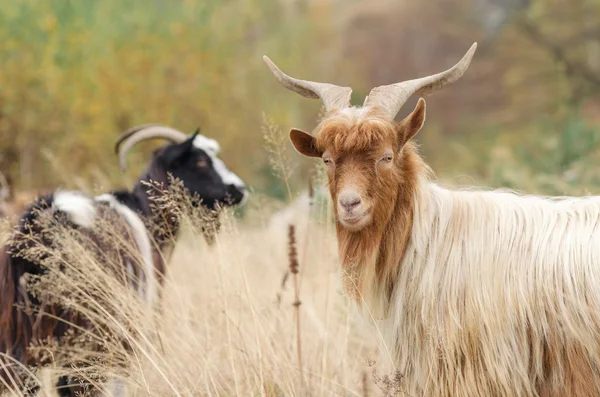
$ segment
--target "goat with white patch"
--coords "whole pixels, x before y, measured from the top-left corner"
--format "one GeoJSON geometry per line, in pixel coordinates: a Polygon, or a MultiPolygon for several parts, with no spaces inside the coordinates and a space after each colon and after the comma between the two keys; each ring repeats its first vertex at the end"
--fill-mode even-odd
{"type": "MultiPolygon", "coordinates": [[[[27,366],[38,364],[28,351],[29,344],[49,338],[59,340],[70,328],[69,324],[86,325],[77,323],[77,316],[65,309],[54,309],[61,321],[49,316],[43,316],[34,322],[22,309],[27,305],[33,305],[43,312],[43,304],[23,288],[23,277],[27,275],[45,275],[42,264],[20,255],[21,250],[33,248],[32,244],[52,244],[44,239],[47,225],[37,222],[42,214],[48,214],[57,222],[80,231],[96,244],[96,250],[103,253],[115,251],[121,258],[128,281],[140,299],[150,305],[155,305],[159,297],[159,289],[165,270],[162,253],[171,247],[179,227],[172,209],[152,205],[153,199],[165,191],[170,185],[169,175],[179,179],[190,193],[198,195],[202,206],[212,210],[222,206],[243,204],[248,195],[245,185],[218,157],[219,147],[218,142],[196,133],[190,136],[169,127],[154,125],[146,125],[128,130],[117,142],[122,168],[127,150],[140,141],[156,138],[166,139],[172,143],[156,150],[152,160],[131,192],[121,191],[90,197],[78,192],[60,191],[41,197],[22,215],[18,235],[34,237],[34,239],[16,239],[5,247],[0,258],[0,351],[27,366]],[[135,255],[128,255],[105,243],[101,237],[102,231],[95,227],[100,220],[107,221],[137,251],[135,255]],[[167,220],[160,228],[149,228],[144,222],[151,223],[155,219],[167,220]]],[[[0,357],[0,389],[18,374],[13,370],[11,361],[0,357]]],[[[60,378],[59,383],[61,395],[73,395],[82,390],[78,384],[71,384],[68,378],[60,378]]],[[[122,386],[118,393],[125,392],[122,386]]],[[[101,264],[102,256],[97,256],[101,264]]]]}
{"type": "Polygon", "coordinates": [[[294,128],[289,135],[298,153],[323,159],[328,173],[330,193],[335,206],[339,252],[346,291],[378,325],[397,370],[402,374],[404,391],[411,396],[463,396],[476,397],[505,396],[600,396],[600,197],[566,198],[523,196],[507,192],[445,189],[431,180],[430,171],[411,140],[425,122],[425,101],[420,98],[414,111],[398,124],[393,121],[401,106],[414,94],[429,94],[459,79],[467,68],[475,51],[475,44],[457,65],[443,73],[373,89],[361,107],[350,107],[351,88],[293,78],[283,73],[265,56],[268,65],[281,84],[305,97],[320,98],[328,111],[312,135],[294,128]]]}

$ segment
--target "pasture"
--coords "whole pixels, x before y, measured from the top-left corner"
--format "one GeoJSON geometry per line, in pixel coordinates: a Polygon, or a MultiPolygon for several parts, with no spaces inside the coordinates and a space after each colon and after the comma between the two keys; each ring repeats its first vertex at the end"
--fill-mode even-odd
{"type": "MultiPolygon", "coordinates": [[[[476,40],[477,53],[464,77],[427,100],[427,118],[421,132],[426,106],[414,96],[385,103],[394,94],[370,95],[371,102],[387,110],[381,117],[390,130],[414,108],[418,125],[407,136],[409,155],[430,166],[442,190],[418,190],[438,204],[456,199],[442,188],[477,185],[551,196],[600,196],[600,0],[574,0],[567,11],[561,1],[436,0],[432,2],[327,0],[177,0],[80,2],[15,0],[0,5],[0,158],[0,244],[11,242],[19,216],[38,194],[72,188],[93,196],[126,188],[136,200],[157,174],[169,188],[157,203],[158,213],[136,201],[151,222],[141,225],[166,272],[155,306],[147,305],[141,287],[149,273],[131,283],[132,263],[146,260],[140,243],[103,216],[92,218],[97,237],[41,217],[54,244],[18,253],[39,264],[44,273],[12,279],[0,266],[0,297],[9,283],[24,298],[13,306],[34,330],[61,323],[71,329],[58,339],[35,340],[24,352],[36,365],[24,366],[0,350],[0,366],[10,364],[18,376],[0,377],[0,397],[28,395],[58,397],[55,386],[65,378],[79,384],[85,396],[95,387],[102,395],[122,397],[112,386],[127,386],[127,396],[297,397],[418,397],[404,386],[446,396],[449,389],[514,390],[536,397],[550,370],[536,361],[516,376],[502,376],[502,370],[521,370],[509,362],[518,349],[503,349],[504,365],[493,382],[451,381],[481,356],[498,363],[492,347],[480,354],[463,331],[465,307],[475,313],[470,331],[488,330],[482,323],[504,325],[495,314],[504,311],[518,326],[540,319],[533,307],[560,296],[551,276],[539,292],[542,277],[531,277],[528,285],[508,270],[516,261],[526,273],[529,260],[556,269],[540,233],[531,235],[543,242],[538,255],[520,262],[503,251],[513,240],[523,242],[520,227],[509,228],[511,205],[500,206],[509,213],[484,243],[499,240],[495,255],[477,252],[475,241],[495,221],[492,191],[486,223],[473,204],[461,243],[473,269],[486,254],[516,283],[503,289],[490,277],[460,291],[462,257],[454,256],[455,271],[425,294],[439,306],[413,301],[415,309],[403,318],[405,306],[436,275],[423,265],[424,281],[388,306],[382,289],[372,288],[370,298],[384,296],[383,304],[370,306],[366,297],[353,296],[347,257],[339,258],[340,225],[328,187],[335,161],[303,158],[327,156],[310,137],[318,122],[336,114],[336,107],[359,106],[373,88],[450,69],[476,40]],[[187,162],[164,160],[158,141],[113,147],[123,130],[150,122],[184,131],[162,135],[169,144],[187,146],[187,162]],[[342,85],[335,90],[310,84],[323,102],[298,97],[280,86],[262,61],[263,54],[293,77],[342,85]],[[219,218],[199,207],[197,194],[209,191],[193,177],[210,171],[226,193],[210,201],[222,211],[219,218]],[[401,362],[411,379],[395,368],[394,360],[413,349],[418,352],[401,362]],[[419,337],[399,340],[404,326],[419,337]],[[457,294],[471,290],[471,307],[457,294]],[[291,127],[305,130],[290,143],[291,127]],[[444,323],[443,303],[455,317],[444,323]],[[168,170],[180,170],[183,181],[166,174],[168,170]],[[378,318],[391,307],[398,310],[389,318],[378,318]],[[433,367],[439,372],[433,382],[426,379],[433,367]],[[420,333],[425,319],[435,326],[420,333]],[[235,186],[238,200],[228,207],[235,186]],[[513,313],[528,313],[522,323],[513,313]],[[493,288],[500,298],[488,299],[493,288]],[[203,136],[189,135],[198,128],[203,136]]],[[[441,258],[454,247],[451,233],[439,233],[436,245],[428,239],[451,205],[441,205],[440,215],[420,224],[425,255],[415,254],[411,270],[437,246],[441,258]]],[[[596,343],[594,309],[587,318],[559,305],[552,320],[558,333],[568,317],[577,337],[596,343]]],[[[557,223],[534,202],[522,215],[532,230],[545,219],[548,234],[561,241],[557,223]]],[[[572,296],[590,298],[595,278],[585,276],[572,296]]],[[[562,263],[569,270],[594,260],[576,261],[579,238],[573,238],[573,254],[562,263]]],[[[375,163],[380,177],[380,161],[395,165],[396,153],[387,153],[375,163]]],[[[373,175],[361,179],[365,192],[377,184],[373,175]]],[[[524,325],[510,342],[531,337],[524,325]]],[[[360,120],[364,114],[349,107],[343,115],[360,120]]],[[[391,244],[387,253],[401,252],[409,243],[391,244]]],[[[350,125],[345,118],[329,126],[331,131],[350,125]]],[[[540,330],[540,357],[549,344],[540,330]]],[[[490,341],[495,341],[511,332],[489,332],[490,341]]],[[[403,281],[408,285],[419,277],[405,271],[403,281]]],[[[578,373],[581,378],[597,369],[594,363],[578,373]]],[[[13,322],[0,309],[0,326],[13,322]]],[[[406,220],[420,212],[407,205],[406,220]]],[[[460,196],[452,205],[468,207],[460,196]]],[[[392,265],[389,280],[401,273],[392,265]]],[[[571,271],[555,272],[570,281],[571,271]]],[[[575,357],[585,349],[575,343],[575,357]]],[[[561,365],[554,379],[564,379],[561,365]]],[[[353,242],[341,249],[352,252],[353,242]]]]}
{"type": "MultiPolygon", "coordinates": [[[[125,379],[136,395],[171,396],[293,396],[358,396],[373,395],[378,388],[370,382],[375,368],[383,375],[385,366],[375,366],[378,355],[376,343],[369,330],[352,309],[349,300],[342,294],[338,273],[336,244],[327,202],[322,196],[311,205],[305,193],[292,206],[283,209],[264,198],[254,197],[261,205],[250,205],[245,221],[241,222],[230,213],[225,215],[221,232],[212,246],[207,245],[199,230],[204,218],[186,211],[181,214],[186,229],[171,258],[160,313],[150,313],[132,291],[108,275],[105,268],[83,252],[81,243],[74,237],[62,236],[60,261],[48,263],[49,279],[39,284],[31,283],[41,298],[78,308],[93,320],[97,328],[85,337],[75,336],[67,349],[51,344],[34,347],[38,354],[53,358],[47,367],[31,373],[32,380],[46,385],[38,396],[54,396],[50,380],[63,373],[57,366],[79,363],[69,371],[93,383],[110,374],[125,379]],[[296,225],[295,235],[300,271],[298,276],[300,323],[296,323],[294,278],[289,273],[288,224],[296,225]],[[88,347],[89,338],[105,338],[104,355],[100,357],[88,347]],[[129,354],[118,341],[122,336],[133,345],[133,355],[129,354]],[[301,368],[299,364],[298,348],[301,352],[301,368]],[[60,264],[69,268],[58,270],[60,264]]],[[[173,198],[185,211],[185,204],[178,196],[173,198]]],[[[4,238],[9,229],[5,223],[2,228],[4,238]]],[[[380,387],[394,389],[382,382],[380,387]]]]}

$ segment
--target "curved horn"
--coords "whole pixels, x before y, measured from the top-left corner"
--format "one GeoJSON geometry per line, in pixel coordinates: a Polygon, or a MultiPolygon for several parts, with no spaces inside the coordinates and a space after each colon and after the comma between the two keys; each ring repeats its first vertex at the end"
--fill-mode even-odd
{"type": "Polygon", "coordinates": [[[430,94],[460,79],[468,67],[477,47],[477,43],[474,43],[460,61],[452,68],[437,74],[417,79],[411,80],[389,85],[381,86],[372,89],[367,97],[363,106],[375,106],[383,109],[390,118],[394,119],[403,104],[414,94],[430,94]]]}
{"type": "Polygon", "coordinates": [[[140,125],[130,128],[121,134],[118,139],[114,146],[115,152],[116,153],[118,153],[119,147],[123,141],[138,131],[146,127],[159,126],[159,124],[154,124],[150,123],[148,124],[144,124],[140,125]]]}
{"type": "Polygon", "coordinates": [[[115,152],[118,152],[120,167],[124,172],[126,169],[126,156],[129,150],[138,143],[147,140],[159,138],[165,139],[175,143],[180,143],[186,140],[189,137],[184,133],[170,127],[154,124],[147,124],[134,127],[124,132],[118,140],[115,146],[115,152]]]}
{"type": "Polygon", "coordinates": [[[263,60],[280,83],[288,89],[308,98],[320,98],[325,106],[326,110],[339,109],[350,107],[350,101],[352,90],[350,87],[343,87],[326,83],[322,83],[297,79],[289,76],[281,71],[267,56],[263,56],[263,60]]]}

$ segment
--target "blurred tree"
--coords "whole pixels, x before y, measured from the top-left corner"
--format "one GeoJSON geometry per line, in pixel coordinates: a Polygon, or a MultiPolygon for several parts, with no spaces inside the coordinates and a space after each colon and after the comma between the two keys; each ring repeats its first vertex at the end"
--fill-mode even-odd
{"type": "Polygon", "coordinates": [[[199,126],[205,134],[220,140],[225,160],[248,182],[260,189],[271,186],[261,171],[269,161],[262,147],[261,130],[263,111],[287,125],[300,118],[311,103],[299,102],[294,107],[278,105],[271,93],[282,91],[262,63],[261,56],[266,52],[283,65],[296,63],[306,69],[319,66],[325,61],[316,56],[314,62],[302,58],[318,45],[326,53],[329,28],[325,23],[328,9],[317,5],[285,4],[268,0],[244,0],[224,2],[219,0],[154,1],[141,3],[131,0],[83,2],[17,0],[0,4],[0,55],[4,61],[0,74],[0,164],[2,170],[13,175],[21,188],[62,185],[71,187],[85,179],[88,188],[109,188],[114,186],[96,186],[107,181],[96,176],[104,174],[112,185],[129,183],[147,161],[148,146],[132,154],[127,181],[120,174],[112,148],[114,140],[124,129],[136,124],[152,122],[167,124],[189,132],[199,126]]]}
{"type": "MultiPolygon", "coordinates": [[[[21,187],[80,186],[104,189],[132,181],[146,162],[149,146],[131,154],[131,170],[123,179],[111,150],[113,141],[122,130],[139,123],[159,122],[190,132],[199,125],[204,133],[221,141],[225,161],[256,189],[279,197],[286,187],[273,175],[261,137],[262,115],[268,114],[286,135],[289,126],[312,129],[321,105],[284,91],[262,65],[261,56],[268,53],[284,70],[296,76],[353,86],[353,103],[361,103],[372,87],[439,71],[454,64],[474,40],[480,45],[471,68],[461,81],[428,100],[428,123],[419,136],[427,159],[442,176],[463,172],[493,184],[502,182],[490,165],[491,153],[541,144],[555,138],[559,145],[582,136],[574,131],[600,129],[600,0],[542,0],[436,0],[432,2],[332,0],[328,1],[304,0],[192,0],[137,2],[132,0],[83,2],[17,0],[0,4],[0,56],[5,60],[0,75],[0,168],[13,176],[21,187]]],[[[288,146],[284,152],[302,165],[290,176],[292,189],[304,187],[312,162],[295,156],[288,146]]],[[[532,172],[539,169],[534,149],[529,151],[532,172]]],[[[565,170],[550,167],[561,181],[565,170]]],[[[415,102],[409,102],[398,117],[403,117],[415,102]]],[[[525,158],[510,157],[520,167],[525,158]]],[[[586,154],[584,164],[593,160],[586,154]]]]}

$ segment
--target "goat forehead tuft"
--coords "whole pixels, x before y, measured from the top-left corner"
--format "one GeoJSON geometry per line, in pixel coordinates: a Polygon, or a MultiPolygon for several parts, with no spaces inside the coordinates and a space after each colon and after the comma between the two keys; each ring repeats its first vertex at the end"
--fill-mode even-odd
{"type": "Polygon", "coordinates": [[[342,109],[339,113],[350,120],[354,122],[360,122],[366,119],[373,113],[373,109],[370,107],[351,107],[342,109]]]}
{"type": "Polygon", "coordinates": [[[197,135],[194,139],[193,145],[197,148],[203,150],[208,153],[213,155],[217,155],[220,151],[220,146],[218,142],[214,139],[208,138],[202,135],[197,135]]]}
{"type": "Polygon", "coordinates": [[[53,204],[54,210],[64,212],[72,222],[79,226],[87,228],[92,228],[96,214],[96,209],[92,199],[79,192],[67,191],[60,191],[55,193],[53,204]]]}
{"type": "Polygon", "coordinates": [[[333,150],[337,152],[352,152],[370,150],[375,149],[377,145],[387,145],[395,143],[397,135],[393,123],[382,117],[373,108],[349,108],[332,115],[321,122],[317,129],[317,146],[322,150],[333,150]]]}

